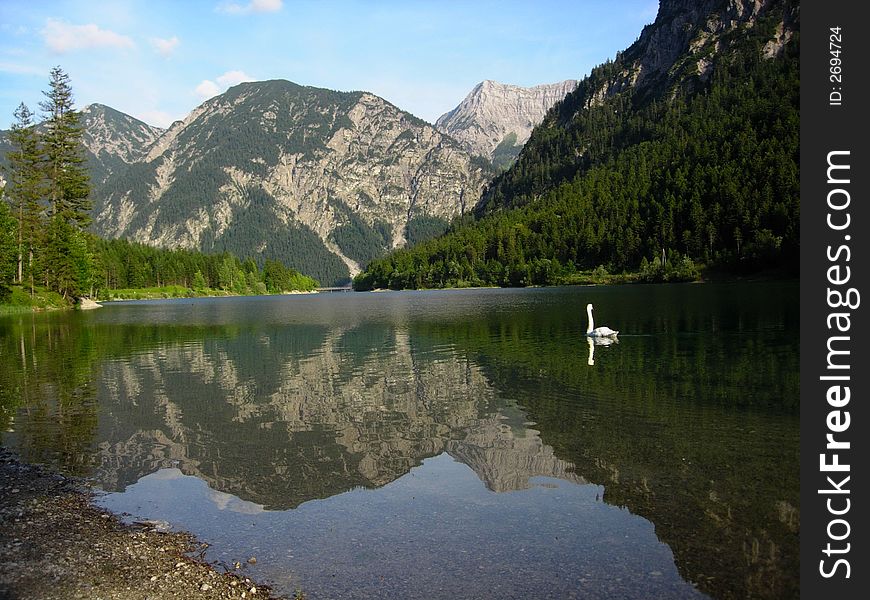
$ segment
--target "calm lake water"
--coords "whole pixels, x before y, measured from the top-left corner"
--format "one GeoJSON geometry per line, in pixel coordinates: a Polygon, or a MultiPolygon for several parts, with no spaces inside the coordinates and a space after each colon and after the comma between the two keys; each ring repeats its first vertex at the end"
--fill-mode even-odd
{"type": "Polygon", "coordinates": [[[798,596],[799,466],[798,283],[764,283],[410,292],[186,300],[111,304],[95,312],[0,317],[0,440],[28,459],[91,478],[105,493],[98,502],[112,510],[192,532],[211,545],[204,558],[241,570],[289,594],[300,588],[310,598],[785,598],[798,596]],[[595,304],[596,324],[620,329],[618,344],[594,346],[584,336],[586,302],[595,304]]]}

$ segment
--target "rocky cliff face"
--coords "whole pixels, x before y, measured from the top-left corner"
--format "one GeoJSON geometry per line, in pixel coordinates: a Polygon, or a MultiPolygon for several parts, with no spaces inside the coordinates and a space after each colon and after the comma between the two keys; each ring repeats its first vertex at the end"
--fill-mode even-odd
{"type": "Polygon", "coordinates": [[[97,233],[110,237],[123,237],[158,246],[231,251],[241,255],[277,258],[329,284],[360,271],[360,265],[378,254],[406,243],[407,227],[416,219],[436,219],[444,222],[474,206],[490,174],[485,165],[476,160],[453,139],[369,92],[341,93],[279,81],[244,83],[202,104],[183,121],[174,124],[126,167],[110,177],[95,197],[94,224],[97,233]]]}
{"type": "Polygon", "coordinates": [[[88,153],[88,164],[93,185],[98,186],[105,182],[109,175],[123,170],[126,166],[143,158],[152,144],[163,134],[163,129],[149,125],[130,116],[104,105],[91,103],[80,111],[80,122],[83,128],[82,142],[88,153]]]}
{"type": "Polygon", "coordinates": [[[762,51],[766,57],[776,56],[796,31],[799,14],[798,3],[768,0],[662,0],[655,21],[644,28],[638,40],[624,52],[616,56],[614,75],[594,82],[590,89],[581,90],[586,96],[586,106],[593,105],[630,88],[652,90],[680,82],[689,82],[695,75],[704,82],[711,73],[714,55],[726,53],[733,44],[740,41],[741,36],[732,34],[741,29],[751,28],[770,14],[778,14],[774,35],[762,51]]]}
{"type": "Polygon", "coordinates": [[[441,116],[436,122],[436,128],[456,139],[469,151],[497,162],[501,155],[516,155],[529,138],[534,127],[539,123],[550,108],[575,88],[578,82],[571,80],[531,87],[523,87],[486,80],[477,85],[456,108],[441,116]]]}

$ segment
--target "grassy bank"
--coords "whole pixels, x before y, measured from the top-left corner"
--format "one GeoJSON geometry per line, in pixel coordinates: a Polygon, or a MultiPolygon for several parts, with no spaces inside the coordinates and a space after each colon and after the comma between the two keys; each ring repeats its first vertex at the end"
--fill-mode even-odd
{"type": "MultiPolygon", "coordinates": [[[[177,298],[212,297],[263,295],[269,293],[264,290],[247,293],[240,293],[217,289],[205,288],[196,290],[178,285],[156,287],[99,290],[93,299],[99,302],[103,302],[127,300],[151,300],[177,298]]],[[[0,315],[23,313],[48,310],[69,309],[75,308],[73,302],[65,299],[58,293],[41,288],[37,288],[32,298],[28,289],[24,289],[20,286],[13,286],[11,295],[4,302],[0,303],[0,315]]],[[[306,291],[288,291],[282,293],[286,294],[299,293],[311,293],[306,291]]]]}
{"type": "Polygon", "coordinates": [[[99,290],[94,300],[101,301],[128,300],[183,298],[201,296],[216,295],[217,290],[204,289],[197,292],[187,287],[176,285],[169,286],[138,288],[117,289],[99,290]]]}
{"type": "Polygon", "coordinates": [[[193,289],[176,285],[158,287],[100,290],[94,300],[101,302],[128,300],[149,300],[179,298],[244,296],[289,294],[300,293],[313,293],[309,291],[288,291],[272,294],[264,290],[260,290],[244,293],[211,288],[193,289]]]}
{"type": "Polygon", "coordinates": [[[22,313],[27,312],[71,308],[72,304],[57,293],[43,288],[36,288],[32,297],[30,291],[20,286],[12,286],[10,295],[4,302],[0,303],[0,315],[22,313]]]}

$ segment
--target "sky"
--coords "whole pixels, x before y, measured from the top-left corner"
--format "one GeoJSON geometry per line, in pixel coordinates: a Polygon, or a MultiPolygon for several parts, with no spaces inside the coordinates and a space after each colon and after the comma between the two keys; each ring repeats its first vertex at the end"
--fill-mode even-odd
{"type": "Polygon", "coordinates": [[[163,128],[183,117],[205,100],[243,81],[275,79],[343,91],[369,91],[429,122],[455,107],[477,83],[486,79],[523,86],[577,79],[630,45],[656,16],[658,0],[501,0],[40,0],[0,0],[0,128],[5,129],[14,121],[13,113],[22,101],[37,114],[52,66],[60,66],[69,76],[78,109],[96,101],[163,128]]]}

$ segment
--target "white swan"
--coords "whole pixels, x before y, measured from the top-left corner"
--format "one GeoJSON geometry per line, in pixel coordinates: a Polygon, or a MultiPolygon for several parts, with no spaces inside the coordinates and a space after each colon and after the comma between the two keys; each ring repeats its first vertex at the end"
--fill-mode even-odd
{"type": "Polygon", "coordinates": [[[586,305],[588,320],[586,335],[590,337],[615,338],[619,332],[606,326],[595,328],[592,312],[593,308],[592,303],[586,305]]]}

